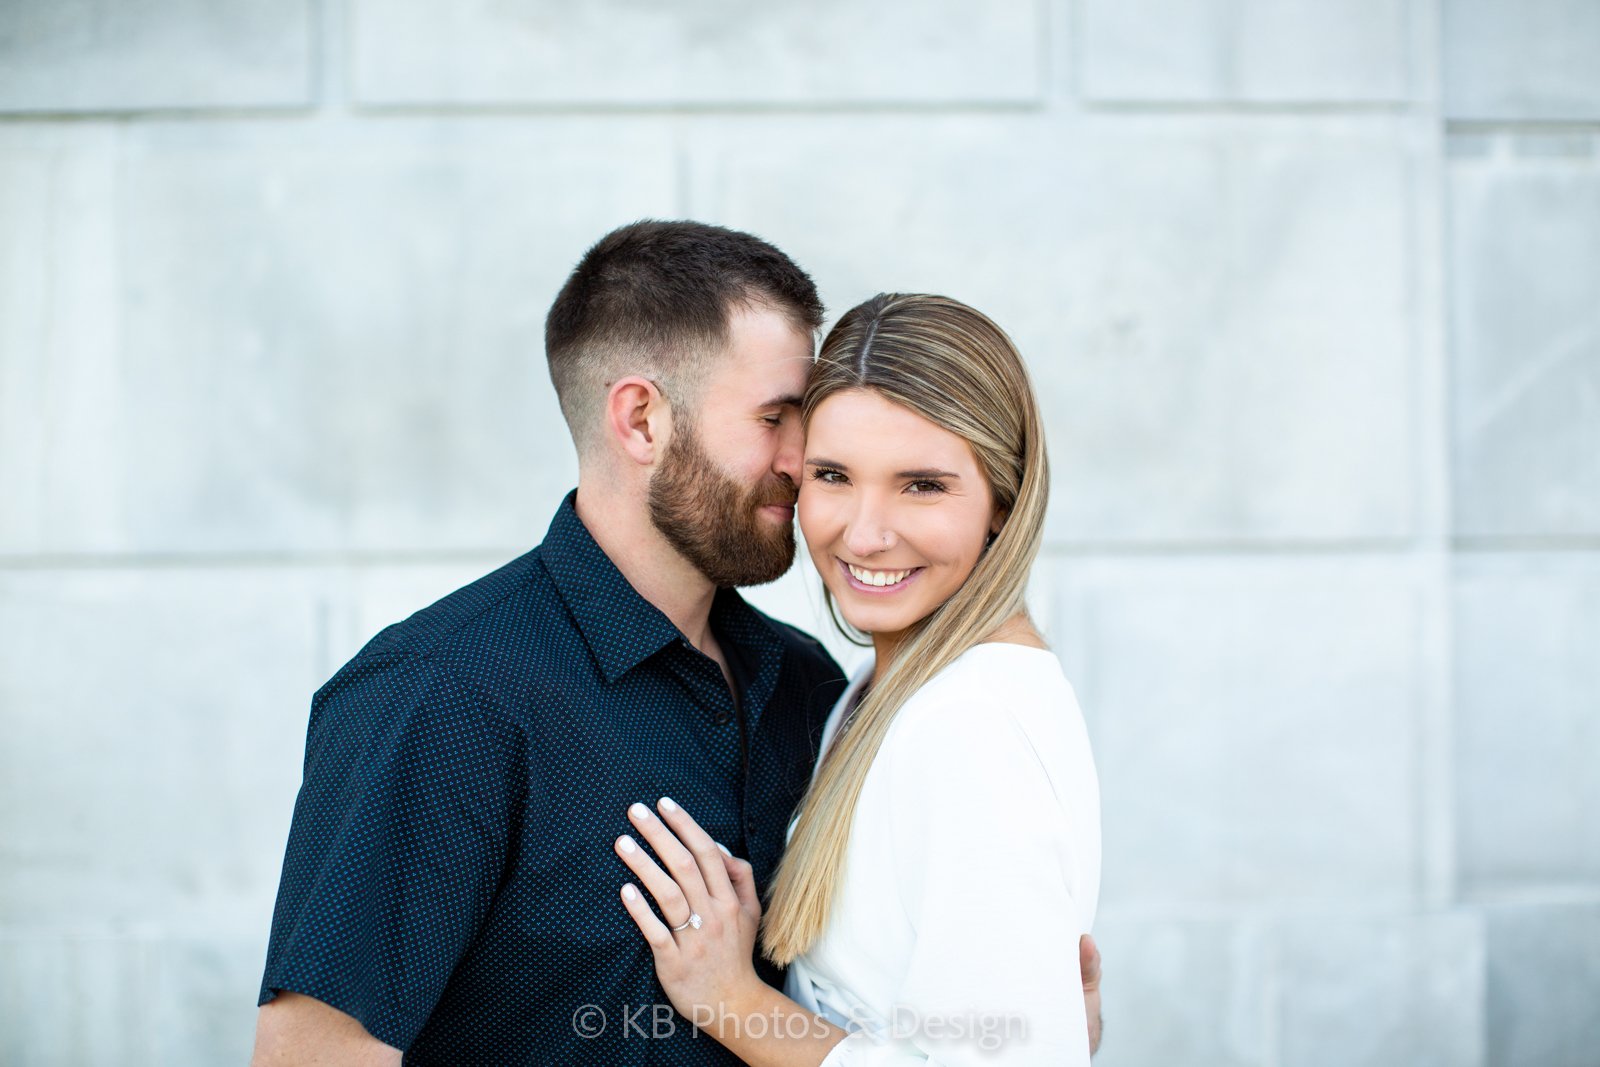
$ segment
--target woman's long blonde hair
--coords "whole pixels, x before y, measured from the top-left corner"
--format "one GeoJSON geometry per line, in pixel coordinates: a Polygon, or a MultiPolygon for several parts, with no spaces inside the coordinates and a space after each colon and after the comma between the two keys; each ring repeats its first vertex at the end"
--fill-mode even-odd
{"type": "Polygon", "coordinates": [[[898,710],[912,694],[953,661],[1025,609],[1025,584],[1040,546],[1048,493],[1048,466],[1038,406],[1022,359],[1006,334],[983,314],[954,300],[934,295],[881,294],[848,311],[826,337],[803,399],[803,417],[807,423],[822,401],[843,390],[868,389],[966,440],[985,475],[1003,524],[963,584],[939,607],[908,629],[891,663],[878,663],[873,686],[857,707],[848,729],[838,734],[801,806],[794,833],[774,876],[762,930],[762,950],[775,963],[787,966],[821,937],[842,878],[856,805],[870,766],[898,710]]]}

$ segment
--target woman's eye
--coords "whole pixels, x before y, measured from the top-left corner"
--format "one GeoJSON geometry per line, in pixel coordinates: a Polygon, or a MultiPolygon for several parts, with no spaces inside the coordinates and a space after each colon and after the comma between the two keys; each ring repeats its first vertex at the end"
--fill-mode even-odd
{"type": "Polygon", "coordinates": [[[933,494],[945,492],[945,487],[942,482],[932,481],[920,481],[911,483],[909,487],[910,491],[917,494],[933,494]]]}
{"type": "Polygon", "coordinates": [[[811,476],[813,480],[828,484],[843,484],[846,480],[842,473],[836,470],[827,468],[817,468],[812,471],[811,476]]]}

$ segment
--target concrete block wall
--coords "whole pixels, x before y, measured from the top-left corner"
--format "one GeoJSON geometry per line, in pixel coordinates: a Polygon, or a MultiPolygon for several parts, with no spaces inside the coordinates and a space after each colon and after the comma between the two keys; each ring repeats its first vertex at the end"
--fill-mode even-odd
{"type": "MultiPolygon", "coordinates": [[[[1556,1066],[1600,1064],[1600,380],[1600,9],[1588,0],[953,0],[765,7],[330,0],[147,0],[123,6],[14,0],[0,11],[0,1064],[243,1063],[312,690],[375,631],[533,545],[576,470],[542,365],[541,317],[570,264],[600,232],[637,217],[690,215],[763,233],[812,270],[834,314],[880,289],[947,291],[992,313],[1023,346],[1047,409],[1055,477],[1049,541],[1031,596],[1084,700],[1103,781],[1107,1064],[1556,1066]]],[[[800,568],[755,600],[825,635],[813,579],[800,568]]]]}

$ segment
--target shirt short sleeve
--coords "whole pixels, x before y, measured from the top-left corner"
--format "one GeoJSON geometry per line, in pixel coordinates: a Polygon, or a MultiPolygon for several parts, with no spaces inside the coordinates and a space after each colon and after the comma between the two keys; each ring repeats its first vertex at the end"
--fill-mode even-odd
{"type": "Polygon", "coordinates": [[[520,730],[487,709],[443,668],[427,659],[408,658],[371,667],[357,658],[324,687],[313,701],[304,779],[297,801],[284,862],[259,1002],[265,1004],[283,989],[314,997],[354,1017],[377,1039],[404,1051],[414,1041],[490,908],[502,875],[524,788],[525,762],[520,730]]]}

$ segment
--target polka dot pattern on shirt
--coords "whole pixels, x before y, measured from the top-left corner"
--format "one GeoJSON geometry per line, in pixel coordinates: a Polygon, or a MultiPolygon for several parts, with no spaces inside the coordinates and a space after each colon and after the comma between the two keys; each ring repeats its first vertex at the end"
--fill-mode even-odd
{"type": "Polygon", "coordinates": [[[259,1003],[287,989],[315,997],[360,1020],[373,1036],[404,1051],[406,1064],[732,1064],[738,1061],[670,1009],[645,942],[616,895],[632,874],[611,851],[630,803],[671,795],[729,849],[750,859],[763,892],[780,855],[789,818],[807,785],[826,713],[844,684],[838,667],[813,639],[756,611],[731,590],[719,591],[710,617],[741,694],[736,701],[719,668],[627,583],[579,520],[569,493],[540,547],[379,634],[313,696],[304,771],[285,857],[259,1003]]]}

